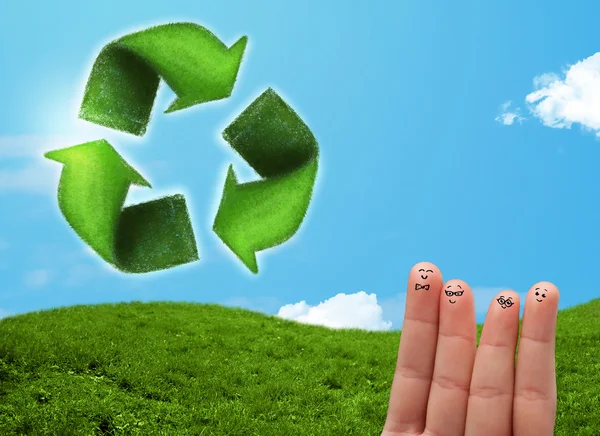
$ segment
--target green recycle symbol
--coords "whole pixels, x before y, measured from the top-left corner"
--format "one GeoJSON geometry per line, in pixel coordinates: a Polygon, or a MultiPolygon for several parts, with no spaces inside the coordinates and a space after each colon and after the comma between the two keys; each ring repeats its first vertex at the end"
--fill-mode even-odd
{"type": "MultiPolygon", "coordinates": [[[[221,201],[212,229],[252,273],[258,273],[256,252],[276,246],[291,238],[299,228],[309,206],[318,168],[318,144],[308,126],[270,87],[248,106],[223,132],[223,138],[261,176],[260,180],[239,184],[232,166],[228,170],[221,201]]],[[[106,140],[97,140],[46,153],[45,157],[63,164],[58,190],[59,208],[72,229],[104,260],[123,272],[140,273],[162,270],[200,260],[185,197],[178,194],[123,208],[131,184],[152,188],[150,183],[122,158],[106,140]]],[[[192,23],[170,23],[126,35],[106,45],[96,59],[86,86],[79,118],[107,127],[139,136],[145,134],[161,77],[177,96],[165,113],[177,111],[202,103],[226,98],[231,95],[247,42],[247,37],[242,37],[229,48],[207,29],[192,23]]]]}

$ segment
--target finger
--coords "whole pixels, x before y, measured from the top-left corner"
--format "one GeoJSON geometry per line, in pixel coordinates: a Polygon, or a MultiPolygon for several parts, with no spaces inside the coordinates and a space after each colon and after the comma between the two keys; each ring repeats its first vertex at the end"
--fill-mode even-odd
{"type": "Polygon", "coordinates": [[[515,436],[530,435],[553,435],[555,422],[557,395],[556,389],[555,354],[556,321],[558,309],[559,291],[551,282],[540,282],[533,286],[528,293],[526,300],[518,351],[513,408],[513,430],[515,436]]]}
{"type": "Polygon", "coordinates": [[[440,314],[439,333],[435,360],[435,364],[427,411],[426,432],[437,435],[464,435],[465,423],[471,377],[476,350],[476,328],[474,302],[473,296],[469,287],[465,282],[458,280],[451,280],[445,284],[440,296],[440,314]]]}
{"type": "Polygon", "coordinates": [[[405,313],[399,348],[397,364],[391,390],[387,419],[384,427],[383,434],[398,434],[404,432],[421,433],[425,427],[426,411],[433,369],[438,332],[439,304],[439,296],[443,285],[441,273],[435,265],[423,261],[413,267],[409,275],[405,313]]]}
{"type": "Polygon", "coordinates": [[[518,294],[512,291],[503,291],[494,298],[489,307],[476,355],[472,376],[468,404],[465,435],[470,436],[484,435],[489,436],[503,436],[512,434],[512,418],[513,394],[515,371],[515,352],[518,338],[520,305],[518,294]]]}

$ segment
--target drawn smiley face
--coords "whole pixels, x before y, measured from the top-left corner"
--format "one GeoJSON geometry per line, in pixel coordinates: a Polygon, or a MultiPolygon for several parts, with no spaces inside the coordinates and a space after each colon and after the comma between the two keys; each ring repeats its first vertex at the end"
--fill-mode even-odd
{"type": "Polygon", "coordinates": [[[446,296],[450,297],[448,301],[452,304],[456,304],[456,300],[453,301],[452,298],[453,296],[458,297],[462,296],[464,292],[460,284],[455,286],[460,289],[457,291],[453,291],[450,289],[453,285],[448,285],[445,291],[446,296]]]}
{"type": "Polygon", "coordinates": [[[546,298],[546,294],[548,291],[544,288],[535,288],[536,293],[535,291],[536,300],[537,302],[541,302],[546,298]]]}
{"type": "MultiPolygon", "coordinates": [[[[430,277],[428,276],[433,273],[433,270],[427,269],[428,270],[423,269],[419,269],[419,274],[421,278],[421,279],[426,280],[430,277]]],[[[415,286],[415,290],[429,290],[430,286],[429,284],[424,284],[416,283],[415,286]]]]}
{"type": "Polygon", "coordinates": [[[423,269],[419,269],[419,272],[422,279],[425,280],[428,278],[430,273],[433,273],[433,270],[427,269],[428,270],[423,269]]]}

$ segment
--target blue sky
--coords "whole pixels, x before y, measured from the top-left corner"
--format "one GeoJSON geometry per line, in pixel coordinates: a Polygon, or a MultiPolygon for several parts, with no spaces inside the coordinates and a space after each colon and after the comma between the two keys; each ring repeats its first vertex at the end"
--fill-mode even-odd
{"type": "Polygon", "coordinates": [[[561,289],[561,309],[600,297],[600,290],[591,282],[600,257],[598,215],[600,183],[594,175],[600,163],[600,68],[596,2],[580,2],[565,9],[563,2],[483,2],[407,1],[403,2],[239,1],[100,2],[52,1],[32,7],[17,0],[5,0],[0,7],[0,271],[0,308],[3,315],[68,305],[137,300],[170,300],[220,303],[275,314],[286,304],[286,313],[329,325],[347,325],[349,317],[365,328],[401,328],[408,270],[422,259],[437,263],[446,278],[464,278],[474,289],[479,321],[499,287],[524,292],[538,280],[551,280],[561,289]],[[258,177],[219,139],[223,127],[270,85],[302,116],[320,142],[321,162],[315,194],[307,217],[297,235],[283,246],[258,254],[259,276],[252,276],[210,230],[229,163],[233,163],[243,182],[258,177]],[[56,189],[61,166],[42,158],[42,152],[105,137],[155,188],[132,190],[128,203],[150,200],[166,193],[186,194],[202,259],[197,263],[143,276],[125,275],[110,269],[78,239],[57,210],[56,189]],[[171,114],[163,114],[174,94],[162,85],[148,133],[140,140],[77,119],[77,111],[91,65],[102,46],[118,36],[153,25],[175,21],[192,21],[207,27],[228,45],[247,34],[249,44],[232,98],[171,114]]]}

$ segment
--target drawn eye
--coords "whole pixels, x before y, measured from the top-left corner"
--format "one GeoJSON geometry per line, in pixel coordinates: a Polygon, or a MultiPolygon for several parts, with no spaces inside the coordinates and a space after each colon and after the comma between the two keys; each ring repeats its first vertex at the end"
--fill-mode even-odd
{"type": "Polygon", "coordinates": [[[506,302],[506,306],[509,307],[513,305],[514,303],[510,298],[509,296],[509,298],[506,302]]]}
{"type": "Polygon", "coordinates": [[[451,291],[446,290],[445,293],[448,297],[451,297],[453,294],[453,292],[451,291]]]}
{"type": "Polygon", "coordinates": [[[464,292],[463,290],[459,291],[458,291],[454,294],[457,296],[462,296],[464,292]]]}
{"type": "Polygon", "coordinates": [[[539,292],[536,292],[535,295],[538,296],[539,296],[539,292]]]}
{"type": "Polygon", "coordinates": [[[426,271],[423,269],[419,269],[419,273],[420,272],[426,271]]]}
{"type": "Polygon", "coordinates": [[[497,300],[499,303],[500,304],[504,304],[505,302],[504,296],[500,296],[497,300]]]}
{"type": "Polygon", "coordinates": [[[432,273],[433,273],[433,270],[428,270],[425,272],[432,273]]]}
{"type": "Polygon", "coordinates": [[[546,295],[544,294],[541,295],[543,296],[541,297],[546,298],[546,295]]]}

